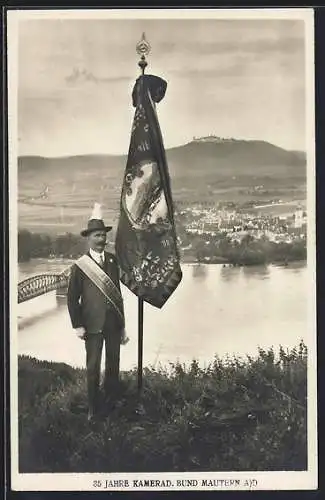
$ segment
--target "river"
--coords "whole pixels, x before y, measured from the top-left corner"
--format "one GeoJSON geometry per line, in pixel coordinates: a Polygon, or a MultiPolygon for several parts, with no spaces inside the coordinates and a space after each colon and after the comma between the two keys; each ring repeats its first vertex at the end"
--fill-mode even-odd
{"type": "MultiPolygon", "coordinates": [[[[161,310],[145,304],[144,309],[144,366],[161,364],[167,366],[174,361],[188,362],[195,357],[203,365],[213,360],[213,356],[256,354],[258,345],[262,347],[278,346],[293,347],[303,338],[306,342],[308,330],[307,305],[308,273],[306,263],[294,263],[285,268],[275,266],[243,268],[225,268],[221,265],[207,265],[183,264],[183,281],[161,310]]],[[[64,362],[81,368],[85,363],[84,343],[76,337],[71,327],[65,300],[57,301],[53,292],[18,305],[18,352],[42,359],[64,362]]],[[[137,298],[122,285],[125,307],[127,332],[131,342],[121,348],[121,369],[126,370],[135,367],[137,363],[137,298]]],[[[61,270],[68,265],[66,261],[51,261],[39,260],[19,265],[19,280],[38,273],[53,270],[61,270]]]]}

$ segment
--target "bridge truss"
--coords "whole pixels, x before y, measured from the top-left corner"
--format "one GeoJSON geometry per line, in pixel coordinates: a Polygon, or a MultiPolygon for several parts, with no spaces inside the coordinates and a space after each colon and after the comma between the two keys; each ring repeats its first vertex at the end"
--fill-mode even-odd
{"type": "Polygon", "coordinates": [[[69,278],[70,274],[70,267],[61,273],[46,273],[27,278],[18,284],[18,303],[21,303],[36,297],[52,291],[58,291],[66,289],[68,285],[69,278]]]}

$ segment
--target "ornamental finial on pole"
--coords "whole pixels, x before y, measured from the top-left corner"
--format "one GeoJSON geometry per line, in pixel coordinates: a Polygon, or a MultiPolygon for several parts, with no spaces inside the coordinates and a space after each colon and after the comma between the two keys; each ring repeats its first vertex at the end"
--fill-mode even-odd
{"type": "Polygon", "coordinates": [[[145,33],[143,32],[141,40],[137,43],[136,48],[137,53],[141,56],[141,59],[138,63],[138,64],[142,71],[142,74],[144,74],[145,69],[148,64],[146,60],[146,55],[147,57],[151,50],[151,47],[147,40],[146,41],[145,33]]]}

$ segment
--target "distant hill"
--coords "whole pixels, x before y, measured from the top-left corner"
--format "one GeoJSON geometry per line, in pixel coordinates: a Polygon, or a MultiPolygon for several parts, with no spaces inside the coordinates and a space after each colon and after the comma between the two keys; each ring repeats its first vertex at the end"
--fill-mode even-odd
{"type": "Polygon", "coordinates": [[[168,150],[167,154],[171,165],[177,163],[178,171],[184,169],[192,171],[200,171],[203,173],[212,169],[214,173],[225,175],[259,175],[261,171],[270,175],[274,174],[279,175],[281,167],[301,167],[303,173],[306,160],[304,153],[294,152],[288,151],[263,141],[234,141],[212,142],[199,142],[193,141],[183,146],[168,150]]]}
{"type": "MultiPolygon", "coordinates": [[[[264,141],[227,140],[223,141],[201,141],[195,140],[187,144],[166,150],[170,174],[173,194],[175,201],[190,204],[195,200],[243,200],[251,196],[244,191],[251,189],[256,185],[263,185],[267,191],[265,195],[266,199],[278,192],[282,197],[293,196],[297,189],[301,191],[305,189],[306,179],[306,155],[302,152],[288,151],[264,141]]],[[[19,199],[28,203],[33,197],[32,203],[40,203],[44,206],[87,207],[98,200],[115,213],[118,208],[121,186],[127,155],[86,155],[82,156],[47,158],[35,156],[21,156],[18,160],[18,183],[19,199]],[[48,191],[45,197],[39,196],[47,185],[48,191]]],[[[30,217],[30,212],[20,204],[19,218],[30,217]]],[[[57,218],[58,214],[53,215],[53,210],[48,215],[57,218]]],[[[39,216],[39,210],[32,217],[39,216]]],[[[71,213],[72,218],[79,214],[71,213]]]]}
{"type": "MultiPolygon", "coordinates": [[[[222,142],[205,142],[193,141],[185,145],[166,150],[171,178],[175,180],[183,179],[185,174],[187,183],[191,185],[192,177],[214,176],[216,180],[221,177],[230,177],[235,175],[247,177],[276,176],[284,177],[293,174],[301,178],[305,178],[306,155],[302,152],[285,150],[267,142],[259,141],[226,140],[222,142]]],[[[51,177],[60,174],[78,178],[79,173],[103,174],[108,177],[117,179],[122,177],[127,159],[126,155],[115,156],[111,155],[86,155],[82,156],[47,158],[35,156],[20,156],[18,162],[18,170],[21,181],[23,181],[25,174],[31,175],[33,173],[45,180],[51,181],[51,177]]]]}

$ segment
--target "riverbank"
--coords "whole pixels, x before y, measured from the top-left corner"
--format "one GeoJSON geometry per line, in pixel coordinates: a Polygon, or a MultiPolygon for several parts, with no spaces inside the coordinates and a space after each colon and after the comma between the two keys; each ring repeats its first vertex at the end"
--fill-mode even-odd
{"type": "MultiPolygon", "coordinates": [[[[215,234],[214,237],[208,236],[187,236],[186,247],[180,245],[180,255],[182,263],[196,263],[229,264],[233,266],[251,266],[272,264],[285,264],[296,261],[307,261],[307,247],[306,238],[297,238],[290,242],[272,241],[265,237],[258,239],[249,234],[245,235],[240,241],[233,241],[228,237],[222,234],[215,234]]],[[[32,233],[26,230],[20,230],[18,234],[18,263],[29,262],[35,258],[62,259],[70,259],[74,260],[85,252],[85,241],[81,236],[68,233],[52,237],[48,234],[32,233]]],[[[114,241],[108,241],[108,249],[114,252],[114,241]]]]}
{"type": "Polygon", "coordinates": [[[194,360],[188,369],[179,364],[172,365],[170,370],[148,368],[144,370],[144,385],[142,397],[137,396],[135,371],[122,372],[119,395],[113,407],[102,409],[102,417],[96,424],[90,425],[87,420],[86,389],[85,371],[73,368],[63,363],[51,363],[24,356],[19,357],[18,373],[19,395],[19,472],[123,472],[285,470],[305,470],[307,465],[306,405],[307,349],[303,343],[290,351],[259,350],[258,356],[244,360],[229,358],[223,361],[217,358],[204,370],[194,360]]]}

